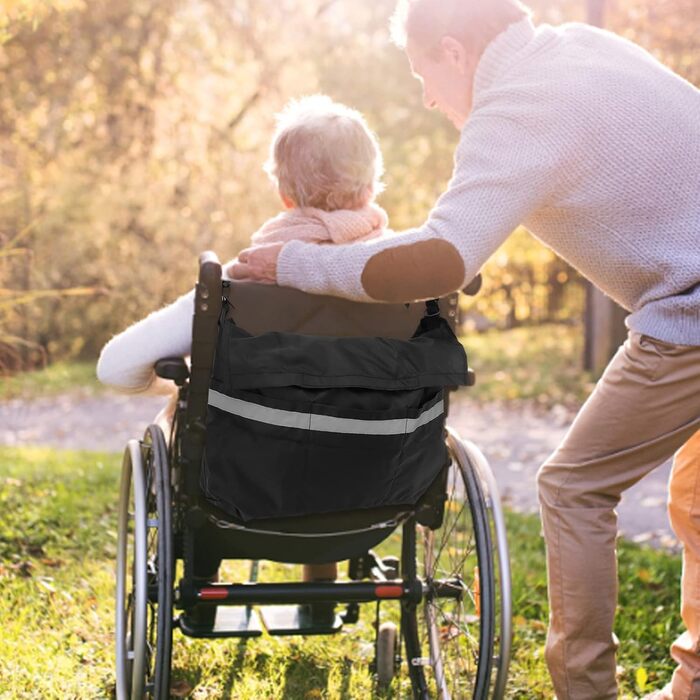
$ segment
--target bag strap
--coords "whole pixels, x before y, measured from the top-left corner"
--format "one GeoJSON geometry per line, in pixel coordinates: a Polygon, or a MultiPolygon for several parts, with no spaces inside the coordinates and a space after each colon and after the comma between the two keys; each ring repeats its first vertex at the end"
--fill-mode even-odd
{"type": "Polygon", "coordinates": [[[425,315],[429,317],[439,316],[440,314],[439,299],[433,299],[431,300],[426,300],[425,303],[426,311],[425,315]]]}
{"type": "Polygon", "coordinates": [[[425,331],[431,330],[439,327],[442,321],[438,299],[425,300],[425,313],[420,323],[419,327],[425,331]]]}
{"type": "MultiPolygon", "coordinates": [[[[222,280],[221,303],[221,309],[218,322],[219,327],[222,327],[227,317],[228,308],[234,308],[229,299],[230,293],[230,281],[226,280],[222,280]]],[[[235,321],[231,318],[230,320],[235,324],[235,321]]]]}

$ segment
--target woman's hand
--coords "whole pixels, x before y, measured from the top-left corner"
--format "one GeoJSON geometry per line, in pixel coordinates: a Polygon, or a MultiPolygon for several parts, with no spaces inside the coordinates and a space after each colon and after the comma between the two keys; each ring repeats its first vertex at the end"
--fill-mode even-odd
{"type": "Polygon", "coordinates": [[[242,251],[235,262],[228,268],[227,272],[231,279],[272,284],[277,284],[277,261],[284,243],[277,242],[265,245],[252,247],[242,251]]]}

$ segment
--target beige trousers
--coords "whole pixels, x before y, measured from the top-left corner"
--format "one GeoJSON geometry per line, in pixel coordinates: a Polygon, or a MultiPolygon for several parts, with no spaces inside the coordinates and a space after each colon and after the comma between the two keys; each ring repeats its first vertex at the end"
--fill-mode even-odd
{"type": "MultiPolygon", "coordinates": [[[[538,487],[547,552],[550,616],[546,658],[558,700],[609,700],[617,697],[615,649],[612,632],[617,598],[616,544],[617,520],[615,509],[623,492],[675,453],[700,427],[700,347],[671,345],[631,332],[579,413],[561,445],[538,473],[538,487]]],[[[674,654],[685,670],[677,672],[679,687],[688,685],[698,678],[697,617],[700,606],[698,584],[700,537],[698,530],[698,499],[688,498],[686,492],[698,479],[698,457],[677,460],[671,487],[672,496],[676,522],[684,524],[682,537],[693,563],[686,566],[684,597],[687,616],[694,624],[694,639],[674,646],[674,654]]],[[[680,454],[688,456],[697,442],[697,435],[680,454]]],[[[685,691],[677,698],[698,698],[685,691]]]]}

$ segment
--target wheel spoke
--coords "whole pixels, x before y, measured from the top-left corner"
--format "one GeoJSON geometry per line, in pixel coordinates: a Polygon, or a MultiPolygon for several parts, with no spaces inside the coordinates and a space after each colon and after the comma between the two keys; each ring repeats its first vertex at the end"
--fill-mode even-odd
{"type": "MultiPolygon", "coordinates": [[[[126,665],[117,666],[117,683],[121,697],[146,697],[161,700],[169,697],[170,657],[173,618],[172,613],[173,561],[171,525],[168,454],[160,428],[150,426],[143,441],[138,447],[135,441],[130,441],[124,468],[130,470],[132,487],[129,505],[122,506],[119,536],[125,543],[126,558],[120,570],[123,582],[124,600],[116,603],[125,609],[118,627],[125,635],[123,643],[117,638],[117,648],[125,647],[126,665]]],[[[126,498],[123,490],[121,498],[126,498]]]]}
{"type": "Polygon", "coordinates": [[[480,575],[493,575],[490,565],[491,542],[476,532],[474,520],[474,500],[481,509],[486,507],[480,493],[475,493],[468,483],[462,466],[455,460],[450,469],[443,525],[434,531],[423,528],[423,575],[433,593],[424,603],[425,632],[421,634],[420,642],[423,655],[430,659],[432,670],[427,676],[431,697],[448,698],[471,698],[478,685],[481,640],[487,625],[491,625],[490,610],[480,610],[480,575]]]}

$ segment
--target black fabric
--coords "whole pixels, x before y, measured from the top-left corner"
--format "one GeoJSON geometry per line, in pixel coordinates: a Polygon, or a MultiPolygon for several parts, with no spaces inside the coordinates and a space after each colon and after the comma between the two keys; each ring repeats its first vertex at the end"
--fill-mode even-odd
{"type": "MultiPolygon", "coordinates": [[[[209,405],[207,419],[206,447],[202,478],[203,493],[214,505],[242,521],[289,517],[417,503],[448,460],[444,440],[444,414],[415,429],[399,434],[344,433],[276,425],[236,415],[209,405]]],[[[467,356],[446,321],[437,315],[424,317],[412,338],[404,341],[379,338],[333,338],[284,333],[267,333],[253,337],[229,319],[221,324],[211,389],[254,407],[354,420],[410,422],[444,401],[444,387],[467,384],[467,356]]]]}
{"type": "Polygon", "coordinates": [[[466,368],[464,352],[444,319],[425,317],[414,337],[407,341],[383,338],[336,338],[274,332],[253,336],[236,326],[230,319],[224,323],[217,353],[214,374],[220,385],[230,389],[252,389],[294,386],[313,388],[354,387],[393,390],[464,384],[466,368]]]}

